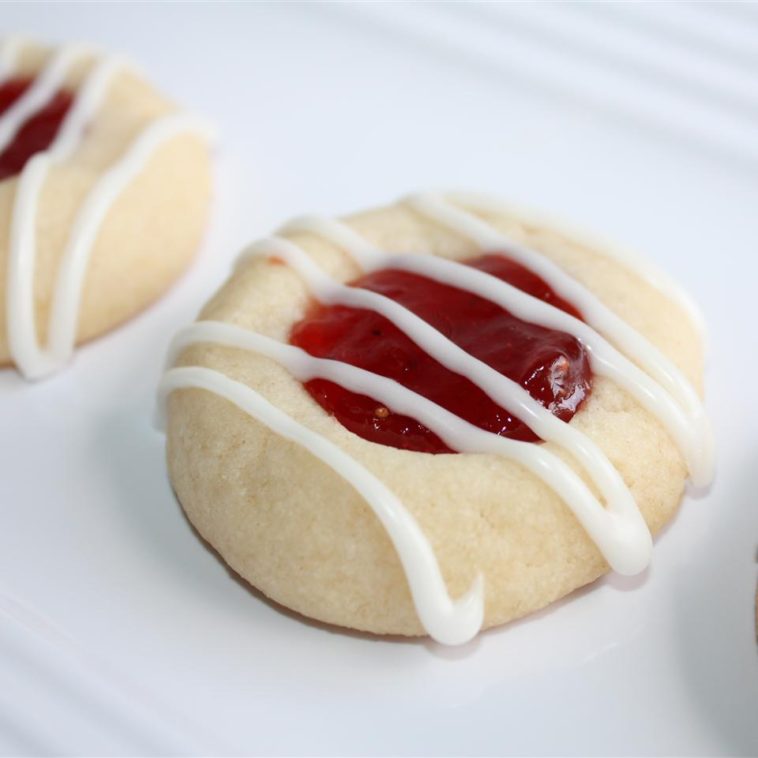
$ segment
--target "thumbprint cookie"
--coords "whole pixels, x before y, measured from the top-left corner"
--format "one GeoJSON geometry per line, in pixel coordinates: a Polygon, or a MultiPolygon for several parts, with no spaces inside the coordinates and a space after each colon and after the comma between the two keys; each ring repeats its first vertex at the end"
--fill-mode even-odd
{"type": "Polygon", "coordinates": [[[236,572],[274,601],[319,621],[379,634],[428,635],[443,643],[460,644],[484,629],[531,613],[612,570],[625,574],[641,573],[651,560],[652,536],[675,514],[688,477],[699,487],[710,482],[713,467],[711,437],[701,402],[703,347],[699,314],[686,296],[650,267],[595,242],[485,199],[462,195],[424,194],[340,220],[303,216],[246,249],[230,279],[202,310],[200,320],[175,336],[160,391],[171,483],[192,524],[236,572]]]}
{"type": "Polygon", "coordinates": [[[209,142],[206,128],[195,118],[180,111],[124,60],[75,45],[52,49],[10,38],[0,45],[0,365],[12,363],[30,380],[47,376],[67,363],[76,344],[104,333],[134,315],[163,293],[184,269],[199,246],[208,215],[211,189],[209,142]]]}

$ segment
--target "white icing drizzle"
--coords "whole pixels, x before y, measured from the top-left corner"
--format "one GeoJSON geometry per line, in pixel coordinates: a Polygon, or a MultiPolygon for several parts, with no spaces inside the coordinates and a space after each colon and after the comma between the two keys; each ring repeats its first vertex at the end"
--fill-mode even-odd
{"type": "Polygon", "coordinates": [[[303,447],[338,473],[365,499],[387,532],[396,549],[406,575],[416,610],[422,625],[440,642],[453,645],[465,643],[479,631],[483,618],[483,578],[478,575],[465,595],[454,601],[450,599],[434,553],[415,519],[389,489],[363,466],[333,443],[294,420],[249,387],[213,370],[200,367],[184,367],[168,370],[161,383],[160,392],[163,398],[176,389],[201,388],[225,398],[281,436],[303,447]]]}
{"type": "MultiPolygon", "coordinates": [[[[127,64],[118,57],[106,57],[94,64],[81,87],[50,148],[33,155],[17,178],[17,187],[10,227],[6,297],[8,342],[11,355],[20,372],[28,379],[38,379],[57,371],[69,361],[75,346],[80,302],[90,256],[102,224],[111,208],[125,188],[142,172],[156,149],[169,140],[183,133],[207,134],[207,127],[193,116],[180,113],[166,115],[147,125],[117,162],[104,173],[87,195],[73,222],[59,266],[50,308],[47,347],[38,345],[34,291],[34,273],[36,254],[36,222],[39,199],[50,168],[68,159],[81,142],[84,130],[101,106],[113,77],[127,64]]],[[[0,117],[0,145],[9,143],[28,117],[41,107],[58,91],[71,65],[90,51],[77,47],[65,47],[57,53],[22,97],[0,117]]]]}
{"type": "MultiPolygon", "coordinates": [[[[389,319],[438,362],[475,383],[495,401],[529,426],[536,434],[563,447],[581,464],[606,501],[605,508],[570,467],[542,446],[509,440],[479,429],[393,381],[340,362],[314,358],[303,351],[230,324],[200,322],[179,333],[170,350],[171,363],[188,345],[204,342],[257,352],[279,363],[302,382],[317,377],[331,380],[346,388],[374,398],[396,412],[408,415],[423,423],[451,447],[462,452],[494,453],[519,462],[559,494],[615,570],[635,574],[648,564],[653,540],[622,478],[596,445],[573,427],[558,420],[516,384],[468,354],[400,304],[368,290],[346,286],[330,278],[304,251],[288,239],[272,238],[255,243],[243,254],[242,261],[254,256],[275,257],[293,268],[320,302],[371,309],[389,319]]],[[[659,365],[657,351],[622,331],[619,338],[615,322],[584,296],[592,293],[554,285],[559,276],[547,277],[532,260],[543,260],[538,254],[520,247],[520,256],[511,256],[544,278],[552,288],[584,312],[591,311],[595,327],[610,339],[605,341],[592,327],[480,271],[429,255],[393,255],[377,250],[344,223],[308,216],[287,224],[286,231],[318,235],[346,251],[364,270],[391,268],[409,270],[479,295],[501,305],[519,318],[573,334],[586,346],[595,370],[619,382],[668,428],[696,478],[705,480],[712,468],[707,459],[708,445],[699,448],[694,437],[707,432],[699,400],[684,378],[659,365]],[[649,376],[610,343],[633,347],[634,359],[654,376],[649,376]]],[[[490,227],[467,213],[462,221],[442,198],[425,196],[412,202],[458,232],[472,237],[470,221],[476,232],[475,241],[487,252],[511,253],[512,245],[490,227]]],[[[162,399],[175,388],[200,387],[220,394],[275,428],[228,394],[223,375],[204,368],[201,381],[189,368],[170,369],[161,387],[162,399]]],[[[401,555],[415,603],[438,608],[435,623],[442,623],[443,630],[428,625],[420,610],[418,615],[428,632],[438,640],[464,642],[463,635],[448,633],[454,622],[440,610],[450,608],[450,597],[427,588],[428,596],[417,598],[418,577],[409,574],[409,560],[401,555]]],[[[323,461],[324,444],[331,445],[323,436],[296,439],[323,461]]],[[[413,549],[421,553],[430,547],[424,535],[414,532],[413,549]]],[[[364,491],[349,478],[341,460],[329,464],[365,496],[364,491]]],[[[472,586],[465,598],[470,600],[475,590],[472,586]]]]}
{"type": "Polygon", "coordinates": [[[107,56],[95,64],[80,88],[70,109],[51,145],[46,153],[55,160],[63,160],[69,157],[81,142],[85,129],[96,113],[104,100],[112,80],[119,70],[127,67],[127,62],[117,56],[107,56]]]}

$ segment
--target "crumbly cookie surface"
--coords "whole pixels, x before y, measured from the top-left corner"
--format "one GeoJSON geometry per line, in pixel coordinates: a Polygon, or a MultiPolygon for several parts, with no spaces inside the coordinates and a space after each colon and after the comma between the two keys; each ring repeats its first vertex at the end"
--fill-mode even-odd
{"type": "MultiPolygon", "coordinates": [[[[181,389],[169,397],[167,436],[169,470],[172,484],[190,520],[234,570],[275,601],[317,620],[376,633],[423,635],[398,558],[380,523],[359,495],[331,469],[298,446],[278,436],[225,400],[200,389],[181,389]]],[[[479,571],[485,578],[485,627],[501,624],[534,611],[601,576],[609,567],[560,497],[521,466],[494,455],[433,455],[410,452],[371,443],[350,433],[324,411],[285,370],[270,360],[241,350],[200,344],[185,351],[178,364],[210,367],[251,386],[282,410],[344,449],[388,485],[414,515],[434,548],[451,596],[463,594],[479,571]]],[[[672,359],[695,385],[700,387],[702,355],[698,334],[681,308],[615,260],[555,229],[505,213],[483,215],[494,226],[555,260],[672,359]]],[[[621,473],[654,534],[675,514],[687,473],[680,454],[661,424],[620,388],[595,375],[592,395],[570,423],[593,439],[621,473]]],[[[201,318],[231,322],[286,342],[292,324],[303,316],[310,296],[296,274],[280,263],[255,259],[239,269],[204,308],[201,318]]],[[[425,219],[401,204],[351,216],[345,221],[381,249],[406,253],[430,253],[461,260],[482,253],[467,240],[425,219]]],[[[291,235],[332,276],[345,282],[360,273],[347,255],[322,240],[305,235],[291,235]]],[[[547,443],[551,450],[571,463],[570,455],[547,443]]]]}
{"type": "MultiPolygon", "coordinates": [[[[210,145],[198,135],[183,134],[167,141],[154,151],[143,171],[120,195],[106,216],[93,247],[80,306],[77,339],[78,344],[106,332],[136,314],[161,295],[188,265],[198,248],[207,223],[211,191],[210,145]]],[[[77,214],[85,197],[103,173],[119,159],[143,129],[160,117],[176,111],[176,106],[133,70],[125,68],[114,76],[105,98],[75,152],[63,163],[52,167],[41,194],[36,221],[35,297],[38,340],[44,345],[52,293],[60,260],[77,214]]],[[[12,177],[0,182],[0,365],[10,361],[6,320],[6,275],[11,218],[19,177],[12,177]]],[[[25,46],[11,76],[33,78],[44,66],[54,51],[36,46],[25,46]]],[[[87,58],[73,65],[65,80],[65,87],[76,92],[97,59],[87,58]]]]}

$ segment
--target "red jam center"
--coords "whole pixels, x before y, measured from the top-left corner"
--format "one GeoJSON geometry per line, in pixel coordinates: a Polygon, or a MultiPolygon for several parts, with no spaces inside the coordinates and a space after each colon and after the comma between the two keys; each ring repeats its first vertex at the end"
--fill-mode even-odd
{"type": "MultiPolygon", "coordinates": [[[[592,377],[587,356],[581,344],[571,335],[524,322],[487,300],[470,293],[411,273],[386,269],[363,276],[350,284],[382,294],[406,307],[472,355],[523,386],[537,400],[563,421],[569,421],[590,392],[592,377]]],[[[478,427],[509,438],[527,441],[539,440],[529,428],[498,405],[468,379],[449,370],[428,355],[391,322],[372,311],[336,305],[315,305],[292,329],[289,341],[315,356],[342,361],[395,380],[478,427]]],[[[369,441],[418,452],[455,453],[427,428],[411,418],[394,413],[372,398],[353,393],[331,382],[315,378],[304,385],[313,398],[349,430],[369,441]]],[[[581,319],[575,308],[558,297],[545,282],[519,264],[498,254],[488,254],[466,262],[471,266],[488,273],[581,319]]]]}
{"type": "MultiPolygon", "coordinates": [[[[0,181],[20,173],[27,161],[35,154],[48,148],[52,143],[73,101],[72,93],[60,90],[41,108],[29,117],[17,132],[12,140],[0,154],[0,181]]],[[[0,85],[0,116],[12,106],[32,84],[33,80],[17,78],[8,80],[0,85]]]]}

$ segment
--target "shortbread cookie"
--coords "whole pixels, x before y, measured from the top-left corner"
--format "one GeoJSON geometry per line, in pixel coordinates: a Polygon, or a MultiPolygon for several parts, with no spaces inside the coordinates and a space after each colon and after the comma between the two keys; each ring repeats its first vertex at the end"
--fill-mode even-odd
{"type": "Polygon", "coordinates": [[[531,613],[613,569],[630,575],[642,571],[650,559],[652,537],[676,512],[688,473],[698,485],[709,481],[712,469],[710,434],[700,401],[702,350],[699,322],[689,301],[659,275],[598,245],[492,202],[465,196],[424,195],[338,221],[308,217],[289,223],[277,236],[254,244],[195,324],[177,335],[160,395],[167,404],[167,453],[171,482],[190,520],[236,572],[275,601],[320,621],[381,634],[430,635],[443,643],[463,643],[479,630],[531,613]]]}
{"type": "Polygon", "coordinates": [[[207,222],[211,189],[209,147],[206,129],[194,118],[181,112],[124,61],[73,45],[53,50],[9,39],[0,48],[0,364],[14,363],[27,378],[46,376],[67,362],[75,344],[96,337],[137,313],[162,294],[188,264],[197,249],[207,222]]]}

